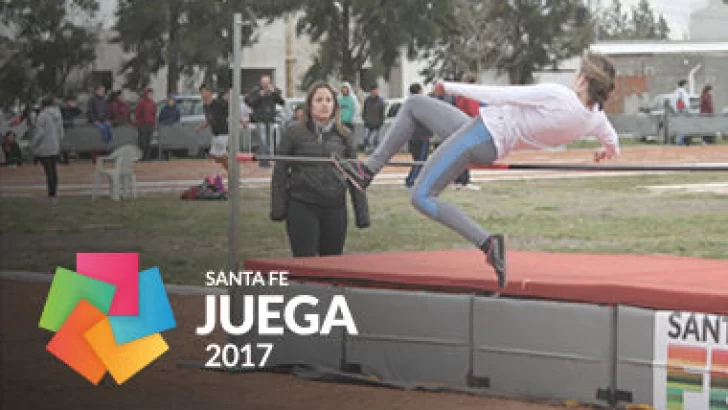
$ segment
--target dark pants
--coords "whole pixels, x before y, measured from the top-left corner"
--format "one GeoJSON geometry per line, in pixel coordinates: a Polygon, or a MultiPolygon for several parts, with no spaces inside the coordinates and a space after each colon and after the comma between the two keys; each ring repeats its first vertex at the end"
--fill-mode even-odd
{"type": "Polygon", "coordinates": [[[361,147],[362,150],[367,151],[369,150],[369,146],[373,143],[372,150],[376,149],[379,144],[380,134],[380,128],[379,126],[375,128],[366,128],[365,133],[365,137],[361,147]]]}
{"type": "Polygon", "coordinates": [[[151,158],[151,139],[154,131],[154,127],[149,125],[138,125],[138,140],[139,146],[143,154],[143,159],[147,160],[151,158]]]}
{"type": "Polygon", "coordinates": [[[5,158],[6,162],[2,165],[10,166],[14,165],[18,166],[22,166],[22,156],[13,155],[13,153],[9,152],[5,152],[6,157],[5,158]]]}
{"type": "Polygon", "coordinates": [[[471,180],[470,172],[467,168],[464,172],[459,175],[455,181],[456,184],[465,185],[471,184],[470,183],[470,178],[471,180]]]}
{"type": "Polygon", "coordinates": [[[57,192],[58,179],[57,168],[57,156],[48,156],[44,157],[37,157],[37,160],[42,164],[46,177],[48,196],[51,197],[55,197],[57,192]]]}
{"type": "MultiPolygon", "coordinates": [[[[258,122],[255,124],[256,128],[256,132],[259,144],[258,155],[268,156],[273,155],[275,146],[274,133],[274,123],[262,122],[258,122]]],[[[271,167],[270,162],[266,160],[262,160],[258,162],[260,167],[271,167]]]]}
{"type": "MultiPolygon", "coordinates": [[[[429,140],[417,139],[409,141],[409,150],[414,161],[426,161],[429,155],[430,144],[429,140]]],[[[414,165],[405,180],[405,185],[412,188],[422,168],[422,165],[414,165]]]]}
{"type": "Polygon", "coordinates": [[[347,209],[345,204],[338,207],[324,207],[317,205],[303,203],[293,199],[289,203],[287,222],[287,231],[293,256],[297,257],[337,255],[342,255],[347,232],[347,209]]]}

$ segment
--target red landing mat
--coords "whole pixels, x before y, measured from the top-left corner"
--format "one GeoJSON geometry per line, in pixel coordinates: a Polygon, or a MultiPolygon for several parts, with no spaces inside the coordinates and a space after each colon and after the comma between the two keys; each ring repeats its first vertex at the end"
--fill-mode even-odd
{"type": "MultiPolygon", "coordinates": [[[[570,254],[536,252],[508,251],[509,283],[501,295],[601,304],[621,304],[660,310],[677,310],[728,314],[728,261],[669,256],[570,254]]],[[[315,258],[253,259],[245,261],[245,270],[281,270],[290,272],[290,278],[306,281],[320,281],[366,287],[402,288],[451,292],[487,292],[497,290],[495,274],[485,262],[483,254],[476,250],[452,250],[444,251],[375,253],[315,258]]]]}

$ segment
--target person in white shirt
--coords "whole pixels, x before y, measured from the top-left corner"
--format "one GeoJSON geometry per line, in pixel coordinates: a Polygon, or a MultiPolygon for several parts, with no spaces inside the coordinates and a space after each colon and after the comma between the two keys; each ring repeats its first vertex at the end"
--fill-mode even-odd
{"type": "Polygon", "coordinates": [[[480,109],[480,115],[471,119],[454,106],[426,96],[413,96],[406,100],[383,142],[366,161],[336,160],[335,164],[353,182],[364,190],[390,159],[409,139],[419,123],[437,135],[448,136],[427,162],[411,192],[412,203],[419,211],[454,230],[482,250],[486,256],[486,262],[494,268],[500,287],[504,287],[507,279],[504,236],[500,234],[490,234],[457,207],[438,198],[439,193],[471,164],[488,165],[504,158],[512,151],[527,149],[543,149],[566,144],[587,135],[596,136],[603,146],[593,157],[596,162],[617,157],[620,153],[618,136],[602,109],[615,87],[615,70],[612,62],[603,55],[592,53],[582,57],[580,70],[571,88],[555,84],[511,86],[491,86],[438,81],[434,93],[459,95],[477,100],[488,105],[480,109]]]}
{"type": "Polygon", "coordinates": [[[678,83],[678,88],[674,91],[673,96],[671,100],[673,110],[677,113],[683,113],[688,111],[689,105],[689,99],[688,94],[685,88],[687,81],[685,80],[680,80],[678,83]]]}
{"type": "MultiPolygon", "coordinates": [[[[678,83],[678,88],[674,92],[670,102],[672,107],[673,113],[677,115],[683,114],[688,112],[689,104],[689,97],[685,87],[687,84],[687,80],[680,80],[678,83]]],[[[676,137],[676,141],[677,145],[690,145],[690,139],[685,139],[684,136],[679,133],[676,137]]]]}

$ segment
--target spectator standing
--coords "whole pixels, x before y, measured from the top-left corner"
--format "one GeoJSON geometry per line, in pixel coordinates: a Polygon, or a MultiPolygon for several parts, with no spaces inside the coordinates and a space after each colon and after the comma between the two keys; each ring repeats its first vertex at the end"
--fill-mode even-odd
{"type": "Polygon", "coordinates": [[[63,131],[62,126],[62,118],[55,118],[60,115],[53,105],[53,97],[45,97],[41,103],[41,111],[36,121],[36,129],[31,142],[31,147],[36,159],[42,164],[46,178],[48,198],[50,203],[55,205],[57,202],[57,187],[58,183],[57,160],[60,149],[60,142],[63,131]]]}
{"type": "Polygon", "coordinates": [[[22,152],[16,138],[16,135],[14,131],[10,130],[11,131],[7,131],[3,137],[2,146],[3,159],[1,163],[5,166],[9,166],[13,167],[22,166],[22,152]]]}
{"type": "Polygon", "coordinates": [[[712,85],[705,85],[701,93],[700,102],[700,114],[709,115],[714,114],[714,110],[712,92],[712,85]]]}
{"type": "MultiPolygon", "coordinates": [[[[705,85],[701,93],[700,100],[700,115],[708,115],[713,116],[714,112],[713,100],[711,90],[712,92],[712,85],[705,85]]],[[[715,143],[715,135],[708,135],[703,137],[703,142],[706,144],[711,143],[715,143]]]]}
{"type": "MultiPolygon", "coordinates": [[[[286,228],[293,257],[342,255],[347,233],[347,190],[350,194],[354,207],[357,228],[369,227],[368,207],[364,193],[352,187],[333,164],[312,164],[277,161],[274,168],[271,186],[271,219],[275,221],[286,221],[286,228]]],[[[283,137],[279,153],[288,156],[313,157],[327,157],[334,154],[349,158],[356,158],[356,152],[349,129],[343,126],[340,119],[340,111],[334,88],[327,84],[322,83],[314,86],[307,95],[305,114],[302,121],[289,127],[283,137]]]]}
{"type": "MultiPolygon", "coordinates": [[[[276,109],[277,104],[283,105],[285,102],[281,95],[281,90],[273,85],[269,76],[262,76],[260,80],[260,84],[253,89],[248,95],[246,101],[252,110],[251,122],[256,124],[255,128],[259,141],[259,155],[272,155],[274,142],[273,136],[277,110],[276,109]]],[[[260,161],[259,166],[266,168],[270,167],[269,161],[260,161]]]]}
{"type": "Polygon", "coordinates": [[[341,93],[338,97],[338,103],[341,108],[341,118],[342,124],[346,126],[353,134],[354,130],[353,120],[358,108],[357,100],[352,92],[352,88],[349,82],[344,82],[340,90],[341,93]]]}
{"type": "MultiPolygon", "coordinates": [[[[687,91],[685,90],[686,80],[681,80],[678,82],[678,86],[674,92],[671,102],[673,112],[677,115],[681,115],[688,112],[689,104],[689,97],[687,91]]],[[[683,135],[678,134],[676,137],[676,141],[677,145],[683,145],[690,146],[690,139],[685,139],[683,135]]]]}
{"type": "MultiPolygon", "coordinates": [[[[79,117],[82,113],[81,109],[77,105],[75,96],[70,95],[66,97],[60,110],[63,123],[64,139],[66,134],[65,134],[68,129],[73,128],[75,118],[79,117]]],[[[68,151],[63,149],[63,144],[62,142],[61,155],[61,162],[65,164],[70,163],[70,156],[68,151]]]]}
{"type": "Polygon", "coordinates": [[[225,170],[228,171],[228,152],[229,130],[228,118],[229,116],[229,107],[223,98],[215,98],[209,86],[203,84],[199,88],[203,102],[203,109],[205,117],[205,121],[195,130],[198,132],[205,128],[209,127],[213,135],[210,146],[209,155],[214,161],[222,165],[225,170]]]}
{"type": "Polygon", "coordinates": [[[145,161],[151,159],[151,140],[155,127],[156,129],[157,108],[152,96],[152,89],[148,87],[144,89],[142,97],[138,101],[135,111],[135,118],[138,131],[138,140],[139,146],[142,152],[142,157],[145,161]]]}
{"type": "Polygon", "coordinates": [[[373,85],[370,90],[370,94],[365,100],[363,105],[362,116],[366,130],[365,138],[362,147],[367,153],[371,152],[378,146],[380,130],[384,123],[385,105],[384,99],[379,95],[379,89],[377,85],[373,85]],[[373,141],[373,146],[369,146],[373,141]]]}
{"type": "MultiPolygon", "coordinates": [[[[426,161],[429,155],[430,145],[430,139],[432,136],[432,132],[420,123],[417,123],[414,131],[408,145],[409,151],[414,161],[426,161]]],[[[413,186],[422,168],[422,165],[414,165],[405,179],[405,187],[410,188],[413,186]]],[[[419,83],[415,83],[410,86],[409,91],[411,96],[423,94],[424,90],[419,83]]]]}

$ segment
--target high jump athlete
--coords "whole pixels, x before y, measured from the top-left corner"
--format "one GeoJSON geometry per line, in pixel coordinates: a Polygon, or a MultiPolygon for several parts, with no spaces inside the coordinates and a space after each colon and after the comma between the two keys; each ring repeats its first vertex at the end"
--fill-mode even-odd
{"type": "Polygon", "coordinates": [[[617,157],[620,152],[618,136],[602,109],[615,87],[615,70],[611,61],[602,54],[588,53],[583,56],[580,67],[571,88],[556,84],[493,86],[438,81],[435,86],[435,94],[449,93],[474,99],[486,104],[475,118],[470,118],[454,106],[426,96],[415,95],[406,100],[383,141],[366,161],[353,161],[340,158],[335,162],[355,184],[364,190],[388,162],[410,138],[418,123],[445,139],[425,165],[411,193],[412,205],[421,212],[457,232],[485,253],[487,263],[494,267],[500,288],[505,287],[507,280],[505,241],[503,234],[491,234],[454,205],[437,198],[443,189],[470,165],[489,165],[504,158],[512,151],[542,149],[564,145],[588,135],[597,137],[603,147],[593,155],[596,162],[617,157]]]}

